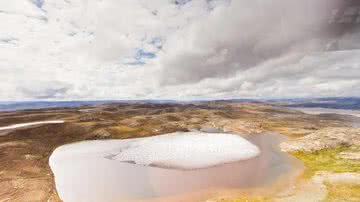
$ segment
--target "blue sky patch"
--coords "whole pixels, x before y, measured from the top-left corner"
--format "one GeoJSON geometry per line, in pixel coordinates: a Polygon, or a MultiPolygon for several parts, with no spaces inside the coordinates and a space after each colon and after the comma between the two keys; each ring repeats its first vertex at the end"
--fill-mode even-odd
{"type": "Polygon", "coordinates": [[[135,57],[136,60],[149,59],[155,58],[156,56],[156,54],[152,52],[148,52],[143,50],[144,49],[141,49],[137,50],[135,57]]]}
{"type": "Polygon", "coordinates": [[[122,64],[133,66],[140,66],[145,65],[145,62],[143,61],[133,61],[131,62],[127,62],[122,64]]]}
{"type": "Polygon", "coordinates": [[[154,37],[154,39],[153,37],[149,43],[150,44],[152,44],[154,46],[158,49],[162,49],[163,43],[163,42],[162,38],[158,37],[154,37]]]}
{"type": "Polygon", "coordinates": [[[42,9],[43,6],[45,2],[45,0],[31,0],[32,3],[37,7],[41,9],[42,9]]]}
{"type": "Polygon", "coordinates": [[[122,64],[129,65],[134,65],[132,66],[142,65],[146,64],[146,60],[148,59],[152,59],[156,57],[156,53],[148,51],[146,51],[143,49],[137,49],[133,58],[130,59],[129,62],[125,62],[122,64]]]}

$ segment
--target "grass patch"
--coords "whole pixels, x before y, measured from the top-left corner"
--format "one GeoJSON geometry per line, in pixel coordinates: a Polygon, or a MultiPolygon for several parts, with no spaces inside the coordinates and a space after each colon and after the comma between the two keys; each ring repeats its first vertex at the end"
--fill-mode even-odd
{"type": "Polygon", "coordinates": [[[121,132],[132,132],[140,130],[138,128],[134,128],[123,125],[119,125],[117,126],[111,127],[111,129],[121,132]]]}
{"type": "Polygon", "coordinates": [[[140,128],[136,128],[130,127],[123,125],[118,125],[108,128],[108,129],[112,135],[112,138],[117,139],[123,139],[139,137],[139,133],[144,129],[140,128]]]}
{"type": "MultiPolygon", "coordinates": [[[[333,173],[351,172],[360,173],[360,161],[355,160],[351,160],[339,158],[339,154],[346,151],[359,152],[360,150],[360,146],[340,146],[330,149],[325,149],[311,153],[302,152],[298,152],[292,153],[295,157],[301,160],[305,164],[306,168],[304,174],[304,178],[311,178],[316,172],[321,171],[325,171],[333,173]]],[[[360,197],[360,184],[334,183],[324,182],[328,192],[327,196],[324,202],[340,202],[347,201],[352,202],[359,201],[360,197]]]]}
{"type": "Polygon", "coordinates": [[[360,198],[360,185],[358,184],[337,184],[325,183],[326,187],[327,185],[328,193],[327,197],[324,202],[338,202],[343,201],[354,202],[358,202],[360,198]]]}
{"type": "MultiPolygon", "coordinates": [[[[313,176],[316,172],[321,171],[327,171],[336,173],[345,172],[360,172],[360,161],[352,160],[342,159],[338,157],[339,153],[350,150],[350,147],[346,146],[341,146],[331,149],[325,149],[311,153],[301,152],[296,152],[292,153],[295,157],[301,160],[305,164],[306,168],[304,175],[309,178],[313,176]]],[[[360,150],[360,147],[357,147],[356,150],[360,150]]]]}

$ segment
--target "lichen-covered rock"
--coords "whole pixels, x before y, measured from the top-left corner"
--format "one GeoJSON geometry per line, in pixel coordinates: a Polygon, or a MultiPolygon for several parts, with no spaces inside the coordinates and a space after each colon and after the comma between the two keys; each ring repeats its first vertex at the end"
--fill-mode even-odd
{"type": "Polygon", "coordinates": [[[312,133],[304,137],[282,143],[280,146],[282,151],[287,152],[303,151],[304,152],[312,152],[324,149],[330,148],[334,148],[341,145],[349,145],[347,146],[356,145],[360,145],[360,128],[325,128],[312,133]]]}
{"type": "Polygon", "coordinates": [[[101,118],[96,116],[96,114],[85,114],[81,116],[80,115],[79,121],[82,122],[88,122],[99,121],[103,120],[101,118]]]}
{"type": "Polygon", "coordinates": [[[143,123],[143,120],[142,119],[134,118],[127,118],[129,119],[125,119],[121,121],[120,122],[120,123],[130,127],[139,127],[143,125],[142,121],[143,123]]]}
{"type": "Polygon", "coordinates": [[[221,129],[225,132],[230,132],[235,133],[248,135],[253,134],[259,134],[264,132],[259,123],[252,122],[248,121],[238,120],[225,119],[221,120],[218,120],[214,121],[210,124],[207,124],[213,126],[213,128],[216,128],[221,129]]]}
{"type": "Polygon", "coordinates": [[[100,130],[96,130],[93,132],[93,136],[98,139],[105,139],[111,137],[111,135],[107,130],[103,129],[98,129],[100,130]]]}

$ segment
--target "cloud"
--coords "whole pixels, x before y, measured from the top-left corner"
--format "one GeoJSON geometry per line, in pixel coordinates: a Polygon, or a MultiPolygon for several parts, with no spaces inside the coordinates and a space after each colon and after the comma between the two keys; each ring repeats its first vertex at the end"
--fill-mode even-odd
{"type": "Polygon", "coordinates": [[[25,98],[46,99],[53,98],[57,99],[61,99],[65,97],[66,93],[68,92],[71,87],[71,85],[65,83],[57,82],[45,82],[33,81],[28,85],[19,86],[16,90],[20,92],[25,98]]]}
{"type": "Polygon", "coordinates": [[[73,0],[62,1],[15,0],[0,4],[0,19],[3,24],[0,34],[0,100],[23,99],[154,99],[159,98],[188,99],[250,97],[256,98],[265,97],[323,96],[357,95],[359,91],[359,55],[360,33],[357,24],[336,23],[348,18],[338,14],[346,11],[342,0],[299,1],[295,0],[258,0],[254,1],[238,0],[197,0],[187,1],[159,0],[149,1],[145,0],[101,1],[73,0]]]}
{"type": "MultiPolygon", "coordinates": [[[[240,71],[244,71],[250,68],[255,68],[262,63],[290,54],[299,53],[305,54],[312,51],[320,51],[325,49],[326,43],[330,39],[328,31],[323,29],[330,17],[331,9],[326,7],[332,2],[322,0],[316,1],[296,1],[290,0],[262,1],[251,1],[240,0],[233,1],[231,5],[219,8],[208,15],[204,16],[176,34],[171,39],[164,47],[164,53],[162,59],[162,82],[165,84],[175,84],[187,82],[196,82],[211,77],[228,77],[240,71]]],[[[353,41],[350,37],[343,37],[348,40],[353,41]]],[[[346,39],[342,44],[346,47],[346,39]]]]}

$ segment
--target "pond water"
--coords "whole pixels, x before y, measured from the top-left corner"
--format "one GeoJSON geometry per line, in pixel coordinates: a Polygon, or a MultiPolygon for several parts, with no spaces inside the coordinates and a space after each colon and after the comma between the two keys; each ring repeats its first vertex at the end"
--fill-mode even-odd
{"type": "Polygon", "coordinates": [[[321,114],[332,114],[345,115],[349,115],[355,117],[351,120],[351,126],[355,128],[360,128],[360,110],[342,109],[338,109],[320,108],[291,108],[308,114],[318,115],[321,114]]]}
{"type": "Polygon", "coordinates": [[[65,152],[72,152],[76,155],[52,155],[50,158],[50,165],[55,176],[56,187],[60,198],[66,202],[93,202],[102,201],[106,202],[143,201],[150,199],[167,197],[194,192],[200,192],[205,190],[254,188],[270,185],[280,177],[289,174],[302,165],[285,153],[278,151],[278,145],[283,137],[275,134],[262,134],[248,137],[247,139],[258,147],[261,151],[260,155],[249,159],[200,169],[184,170],[169,169],[140,165],[112,160],[111,154],[104,159],[104,152],[100,154],[98,151],[104,149],[109,151],[114,150],[112,142],[120,140],[113,140],[89,142],[89,147],[72,147],[75,145],[68,145],[73,148],[65,152]]]}
{"type": "Polygon", "coordinates": [[[298,107],[300,108],[290,108],[292,109],[304,112],[304,113],[317,115],[320,114],[336,114],[345,115],[349,115],[357,117],[360,117],[360,110],[354,110],[346,109],[348,110],[343,109],[339,109],[323,108],[302,108],[298,107]]]}

